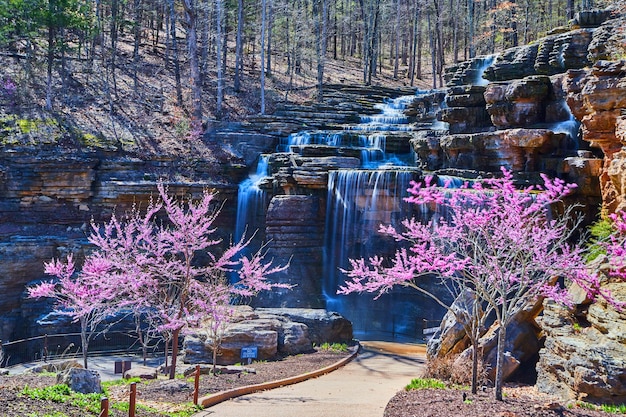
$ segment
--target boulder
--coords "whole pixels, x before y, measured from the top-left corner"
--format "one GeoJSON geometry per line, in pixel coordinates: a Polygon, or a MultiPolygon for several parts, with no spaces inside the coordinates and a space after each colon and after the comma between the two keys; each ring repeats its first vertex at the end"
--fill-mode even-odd
{"type": "Polygon", "coordinates": [[[95,371],[82,368],[70,368],[57,374],[57,384],[66,384],[72,390],[76,392],[85,394],[102,392],[100,374],[95,371]]]}
{"type": "Polygon", "coordinates": [[[312,343],[319,345],[326,342],[333,343],[346,343],[351,341],[353,337],[352,330],[352,323],[339,313],[322,309],[288,308],[258,308],[256,311],[260,313],[266,313],[286,318],[294,322],[305,324],[308,328],[309,337],[312,343]]]}
{"type": "Polygon", "coordinates": [[[471,316],[470,314],[475,296],[472,291],[467,290],[458,296],[450,307],[452,311],[448,311],[443,318],[439,328],[427,342],[427,353],[429,357],[444,357],[448,355],[454,355],[464,351],[468,346],[470,341],[466,334],[464,326],[468,324],[471,316]]]}
{"type": "MultiPolygon", "coordinates": [[[[257,346],[258,360],[274,359],[277,355],[294,355],[308,352],[313,349],[313,344],[321,345],[326,342],[348,342],[352,340],[352,323],[337,313],[318,309],[278,308],[261,308],[254,310],[249,307],[238,307],[230,325],[226,329],[222,338],[221,348],[218,357],[218,364],[227,365],[241,362],[241,348],[249,346],[257,346]]],[[[189,333],[185,337],[183,351],[185,363],[212,363],[212,349],[205,332],[200,329],[189,333]]]]}
{"type": "Polygon", "coordinates": [[[124,379],[137,378],[144,379],[146,380],[157,379],[157,369],[151,367],[136,365],[130,369],[125,371],[123,375],[124,379]]]}
{"type": "MultiPolygon", "coordinates": [[[[505,381],[513,377],[518,370],[525,370],[534,368],[538,352],[541,347],[541,330],[535,320],[542,308],[542,301],[535,301],[528,304],[512,318],[507,328],[504,350],[505,357],[504,361],[503,376],[505,381]]],[[[427,353],[431,357],[458,356],[456,360],[461,363],[465,361],[471,361],[473,348],[468,337],[465,332],[462,321],[467,315],[473,299],[473,294],[468,291],[457,298],[451,307],[457,311],[456,317],[451,311],[445,315],[440,328],[429,341],[427,353]]],[[[493,382],[495,378],[497,359],[497,343],[499,328],[498,322],[492,324],[480,338],[478,342],[479,351],[482,355],[482,361],[488,372],[488,376],[493,382]]]]}
{"type": "MultiPolygon", "coordinates": [[[[581,296],[574,297],[577,303],[572,310],[551,302],[546,302],[540,323],[546,336],[545,346],[540,352],[540,359],[537,365],[537,387],[539,391],[565,398],[619,404],[626,402],[626,314],[603,301],[597,301],[591,304],[587,297],[581,296]]],[[[603,288],[610,291],[616,299],[622,302],[626,301],[626,283],[607,283],[603,288]]]]}

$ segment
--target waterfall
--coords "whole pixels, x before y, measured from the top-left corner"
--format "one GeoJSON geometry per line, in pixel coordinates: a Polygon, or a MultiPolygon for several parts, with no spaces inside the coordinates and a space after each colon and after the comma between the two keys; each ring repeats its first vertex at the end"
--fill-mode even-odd
{"type": "Polygon", "coordinates": [[[481,58],[480,62],[480,66],[476,70],[476,74],[474,79],[470,80],[469,84],[481,86],[485,86],[489,84],[489,81],[482,77],[483,76],[487,68],[492,65],[497,55],[488,55],[481,58]]]}
{"type": "Polygon", "coordinates": [[[404,115],[404,111],[409,104],[415,99],[416,95],[408,95],[386,100],[386,102],[373,106],[382,112],[378,114],[368,115],[361,115],[359,124],[345,127],[344,129],[360,131],[410,131],[414,129],[409,123],[408,118],[404,115]]]}
{"type": "Polygon", "coordinates": [[[346,170],[330,171],[329,176],[327,206],[323,295],[326,300],[327,309],[340,312],[351,320],[357,337],[364,338],[384,336],[398,338],[418,334],[425,316],[424,308],[429,302],[412,290],[396,289],[376,300],[373,294],[343,296],[335,293],[347,277],[338,269],[349,268],[349,258],[367,258],[374,255],[389,256],[393,254],[397,246],[393,240],[377,232],[380,224],[399,226],[401,220],[411,216],[419,207],[404,201],[409,182],[419,177],[419,172],[412,169],[390,169],[388,170],[346,170]]]}
{"type": "Polygon", "coordinates": [[[268,200],[267,193],[259,187],[262,181],[269,176],[269,159],[268,155],[260,155],[257,164],[256,170],[250,174],[248,178],[241,183],[238,188],[237,215],[235,229],[235,237],[238,241],[244,234],[248,235],[263,227],[264,223],[263,217],[266,211],[268,200]]]}
{"type": "Polygon", "coordinates": [[[561,109],[559,110],[567,116],[567,120],[565,120],[551,124],[548,128],[555,133],[563,133],[567,134],[574,145],[575,149],[579,149],[580,140],[579,136],[580,122],[576,120],[564,98],[559,102],[561,109]]]}

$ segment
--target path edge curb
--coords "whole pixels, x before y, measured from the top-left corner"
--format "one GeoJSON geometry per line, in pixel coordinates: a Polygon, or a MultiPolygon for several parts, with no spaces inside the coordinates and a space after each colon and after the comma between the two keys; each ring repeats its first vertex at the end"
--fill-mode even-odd
{"type": "Polygon", "coordinates": [[[344,366],[356,357],[361,345],[357,343],[354,347],[350,348],[354,350],[350,355],[340,360],[335,363],[323,368],[292,377],[282,379],[268,382],[240,387],[202,397],[198,400],[198,404],[205,408],[213,406],[230,399],[249,394],[261,391],[272,389],[297,383],[324,375],[344,366]]]}

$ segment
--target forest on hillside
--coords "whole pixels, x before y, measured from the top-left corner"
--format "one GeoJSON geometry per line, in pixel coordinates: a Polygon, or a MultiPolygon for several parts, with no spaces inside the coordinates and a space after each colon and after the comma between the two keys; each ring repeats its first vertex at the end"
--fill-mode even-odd
{"type": "MultiPolygon", "coordinates": [[[[443,70],[446,65],[534,41],[556,27],[566,25],[578,10],[615,6],[615,1],[605,0],[86,0],[0,0],[0,63],[3,67],[0,89],[3,113],[53,112],[71,114],[96,107],[102,124],[110,118],[111,131],[80,133],[85,141],[98,140],[91,136],[115,136],[118,142],[125,142],[119,130],[135,124],[135,130],[149,132],[152,125],[170,125],[170,135],[181,137],[196,136],[212,124],[224,120],[242,120],[246,115],[270,113],[275,102],[320,97],[324,83],[349,83],[403,85],[438,88],[443,86],[443,70]]],[[[37,127],[57,123],[44,120],[37,127]]]]}

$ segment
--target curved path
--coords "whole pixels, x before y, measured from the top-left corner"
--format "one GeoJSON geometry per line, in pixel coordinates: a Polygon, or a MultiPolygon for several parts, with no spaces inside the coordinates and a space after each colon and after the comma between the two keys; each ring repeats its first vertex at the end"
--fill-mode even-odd
{"type": "Polygon", "coordinates": [[[206,409],[193,417],[374,417],[382,417],[386,405],[391,398],[414,378],[419,376],[425,360],[425,348],[421,345],[412,345],[383,342],[362,342],[363,347],[358,356],[344,367],[323,376],[293,385],[248,395],[232,399],[206,409]]]}

